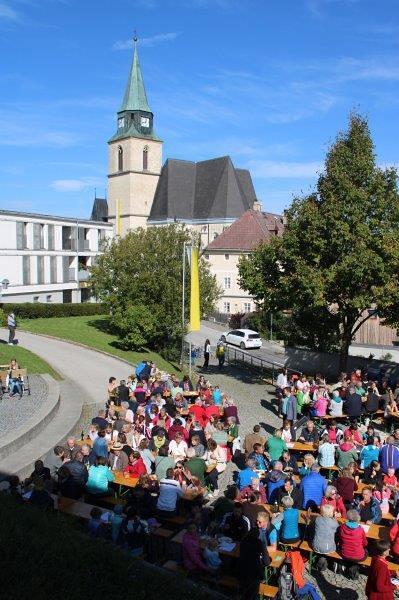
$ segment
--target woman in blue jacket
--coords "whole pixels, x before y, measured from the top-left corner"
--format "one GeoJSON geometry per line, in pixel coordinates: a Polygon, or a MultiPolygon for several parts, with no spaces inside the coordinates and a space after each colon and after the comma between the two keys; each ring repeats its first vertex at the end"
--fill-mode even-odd
{"type": "Polygon", "coordinates": [[[300,536],[298,524],[299,518],[299,512],[297,508],[293,508],[294,500],[289,496],[284,496],[282,499],[282,504],[284,508],[283,517],[280,530],[280,541],[283,543],[292,543],[300,540],[300,536]]]}

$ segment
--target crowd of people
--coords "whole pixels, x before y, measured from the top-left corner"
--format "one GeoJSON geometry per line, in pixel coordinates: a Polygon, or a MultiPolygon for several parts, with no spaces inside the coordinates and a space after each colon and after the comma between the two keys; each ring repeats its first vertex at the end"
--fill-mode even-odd
{"type": "Polygon", "coordinates": [[[44,461],[37,461],[30,477],[22,483],[14,476],[0,484],[3,491],[50,510],[54,504],[54,492],[65,498],[84,500],[93,506],[87,528],[93,537],[107,537],[136,556],[142,556],[152,530],[181,516],[184,533],[182,540],[182,564],[191,577],[205,577],[216,583],[226,568],[238,575],[242,599],[256,598],[260,581],[279,547],[288,550],[279,586],[290,584],[299,596],[306,593],[318,599],[317,590],[305,579],[300,544],[305,540],[316,555],[318,572],[330,568],[341,571],[350,579],[358,579],[360,565],[370,553],[372,557],[366,593],[371,600],[392,600],[395,587],[390,580],[387,560],[399,563],[399,529],[397,521],[399,490],[399,428],[385,434],[375,429],[371,421],[366,426],[358,420],[372,395],[379,399],[372,412],[376,413],[388,394],[396,397],[398,390],[392,390],[386,382],[365,382],[358,370],[331,387],[319,376],[310,382],[304,375],[288,381],[286,373],[282,373],[277,383],[277,404],[283,418],[282,427],[267,435],[257,423],[250,432],[241,432],[238,409],[232,398],[200,375],[197,380],[159,372],[155,364],[143,361],[125,381],[109,378],[106,404],[81,435],[81,441],[71,437],[44,461]],[[128,491],[105,520],[101,508],[125,480],[128,491]],[[389,518],[392,527],[380,540],[367,538],[367,528],[389,518]],[[237,557],[225,560],[219,544],[240,544],[237,557]],[[323,421],[320,413],[321,397],[336,417],[323,421]],[[361,413],[354,415],[349,408],[360,401],[361,413]],[[298,420],[298,412],[308,415],[302,422],[298,420]],[[333,411],[341,402],[345,411],[333,411]]]}

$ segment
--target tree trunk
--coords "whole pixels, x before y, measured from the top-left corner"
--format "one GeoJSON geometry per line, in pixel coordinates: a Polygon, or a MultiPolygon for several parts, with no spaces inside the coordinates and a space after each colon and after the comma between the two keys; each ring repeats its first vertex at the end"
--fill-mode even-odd
{"type": "Polygon", "coordinates": [[[352,341],[352,337],[350,332],[344,332],[341,339],[339,367],[340,373],[347,372],[347,367],[349,347],[352,341]]]}

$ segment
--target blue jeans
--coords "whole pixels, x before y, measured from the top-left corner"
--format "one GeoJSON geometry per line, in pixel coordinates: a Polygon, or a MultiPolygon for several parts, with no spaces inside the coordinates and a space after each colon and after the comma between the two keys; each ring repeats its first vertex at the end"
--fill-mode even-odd
{"type": "Polygon", "coordinates": [[[302,588],[298,588],[297,592],[300,597],[303,595],[307,594],[311,596],[312,600],[321,600],[319,595],[316,590],[316,589],[312,584],[308,583],[306,583],[302,588]]]}
{"type": "Polygon", "coordinates": [[[16,379],[12,379],[10,378],[9,382],[10,394],[14,394],[16,393],[20,395],[22,395],[23,391],[22,383],[20,380],[16,379]]]}

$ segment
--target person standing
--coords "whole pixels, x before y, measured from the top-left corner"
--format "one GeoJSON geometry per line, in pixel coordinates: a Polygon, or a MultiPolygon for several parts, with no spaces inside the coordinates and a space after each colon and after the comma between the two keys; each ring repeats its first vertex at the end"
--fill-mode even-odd
{"type": "Polygon", "coordinates": [[[208,339],[205,340],[204,349],[204,363],[203,368],[206,369],[208,368],[209,364],[210,353],[211,351],[210,340],[208,339]]]}
{"type": "MultiPolygon", "coordinates": [[[[393,600],[394,596],[394,592],[398,589],[391,581],[391,573],[388,566],[387,557],[389,554],[390,546],[388,541],[377,541],[377,555],[373,556],[365,590],[368,600],[393,600]]],[[[395,575],[399,575],[397,571],[395,575]]]]}
{"type": "Polygon", "coordinates": [[[223,341],[219,340],[217,344],[216,355],[218,359],[218,363],[219,369],[223,369],[222,368],[225,362],[225,345],[223,341]]]}
{"type": "Polygon", "coordinates": [[[10,345],[14,345],[15,334],[16,330],[16,321],[15,316],[13,312],[10,312],[7,316],[7,324],[9,331],[9,337],[8,344],[10,345]]]}

